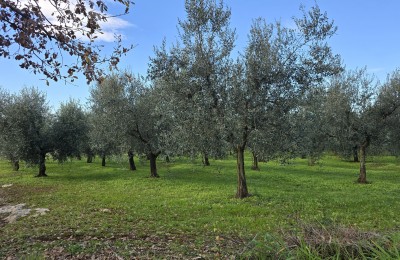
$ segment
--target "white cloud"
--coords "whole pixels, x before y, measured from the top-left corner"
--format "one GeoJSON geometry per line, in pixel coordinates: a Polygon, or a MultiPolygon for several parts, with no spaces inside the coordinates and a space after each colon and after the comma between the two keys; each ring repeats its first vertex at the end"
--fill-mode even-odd
{"type": "Polygon", "coordinates": [[[107,22],[101,22],[100,25],[103,30],[103,34],[99,34],[95,35],[99,38],[96,39],[100,41],[111,42],[115,40],[114,36],[115,34],[120,35],[124,38],[124,34],[123,34],[122,30],[129,27],[134,27],[136,26],[132,24],[125,20],[118,17],[111,17],[107,19],[107,22]]]}

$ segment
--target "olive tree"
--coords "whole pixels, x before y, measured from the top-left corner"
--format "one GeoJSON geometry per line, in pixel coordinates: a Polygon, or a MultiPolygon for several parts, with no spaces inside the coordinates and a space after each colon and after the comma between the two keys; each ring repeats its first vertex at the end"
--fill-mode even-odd
{"type": "Polygon", "coordinates": [[[355,125],[360,124],[357,120],[357,115],[360,115],[367,107],[372,105],[372,100],[375,94],[375,85],[372,86],[373,81],[366,73],[365,69],[344,72],[332,78],[328,83],[326,96],[326,100],[322,103],[324,109],[326,124],[326,129],[330,138],[329,148],[342,157],[346,159],[352,157],[354,162],[359,162],[358,149],[359,151],[359,137],[357,133],[355,125]]]}
{"type": "MultiPolygon", "coordinates": [[[[318,7],[313,8],[300,19],[294,19],[298,29],[285,28],[279,23],[269,25],[260,19],[255,21],[250,32],[248,44],[243,55],[236,63],[232,62],[230,55],[234,45],[235,31],[229,28],[230,10],[224,6],[222,1],[218,3],[210,0],[193,0],[185,2],[187,21],[178,21],[182,30],[179,35],[181,40],[167,52],[164,44],[160,49],[156,49],[156,57],[152,59],[149,71],[152,78],[160,78],[168,84],[168,99],[172,101],[173,113],[179,128],[190,133],[199,144],[211,143],[217,140],[229,141],[237,156],[237,173],[238,185],[236,196],[240,198],[248,197],[244,163],[244,152],[250,141],[257,143],[252,133],[279,133],[286,127],[285,120],[305,90],[322,81],[324,77],[335,73],[341,69],[339,57],[334,55],[325,41],[335,33],[336,27],[318,7]],[[210,141],[210,137],[216,136],[220,138],[210,141]]],[[[275,137],[267,136],[266,140],[276,139],[275,137]]]]}
{"type": "Polygon", "coordinates": [[[323,153],[328,149],[329,143],[329,134],[326,128],[327,128],[324,105],[326,101],[326,92],[323,84],[319,85],[306,93],[301,100],[301,102],[296,110],[293,114],[293,120],[295,123],[295,135],[297,154],[308,159],[309,166],[313,166],[319,160],[323,153]]]}
{"type": "Polygon", "coordinates": [[[45,164],[47,155],[51,154],[53,159],[63,163],[69,158],[80,157],[83,145],[87,138],[88,130],[88,124],[84,112],[78,102],[72,100],[61,105],[56,114],[52,114],[46,100],[46,95],[34,88],[23,88],[20,93],[11,95],[1,91],[0,94],[0,104],[1,108],[0,117],[0,142],[1,146],[0,153],[12,161],[15,171],[19,166],[19,160],[25,161],[30,165],[39,165],[39,171],[37,177],[47,177],[45,164]]]}
{"type": "MultiPolygon", "coordinates": [[[[330,47],[326,43],[327,39],[335,34],[336,28],[326,15],[316,6],[308,12],[304,12],[304,16],[300,19],[294,19],[298,29],[285,28],[278,22],[274,24],[268,24],[262,19],[255,20],[249,34],[248,45],[245,50],[243,61],[239,62],[232,74],[233,80],[229,94],[227,112],[230,123],[229,127],[231,140],[237,150],[238,188],[236,196],[240,198],[248,196],[245,174],[244,159],[244,152],[249,141],[263,143],[262,139],[271,140],[282,140],[282,144],[291,144],[290,139],[294,137],[284,133],[290,133],[291,119],[299,104],[302,96],[328,76],[336,73],[341,70],[339,57],[332,54],[330,47]],[[256,141],[254,134],[258,135],[256,141]]],[[[272,151],[276,153],[289,148],[283,146],[276,146],[272,151]]],[[[275,142],[265,145],[277,145],[275,142]]]]}
{"type": "Polygon", "coordinates": [[[235,31],[230,28],[230,19],[231,13],[229,8],[225,7],[222,1],[208,0],[185,0],[186,19],[178,21],[179,29],[179,41],[167,52],[165,44],[155,50],[155,57],[151,59],[149,74],[152,79],[162,80],[164,95],[170,105],[168,114],[173,114],[175,125],[172,139],[176,139],[179,144],[179,149],[192,155],[198,153],[202,154],[204,164],[209,165],[208,156],[222,156],[226,146],[223,141],[223,113],[226,88],[230,67],[230,54],[234,47],[235,31]]]}
{"type": "Polygon", "coordinates": [[[89,132],[89,125],[85,113],[80,105],[77,101],[72,100],[61,104],[55,116],[52,128],[54,139],[54,149],[52,153],[53,158],[61,162],[65,161],[69,158],[80,158],[83,152],[83,148],[87,140],[89,132]]]}
{"type": "Polygon", "coordinates": [[[18,171],[19,167],[19,155],[22,148],[21,146],[22,142],[19,140],[20,136],[16,125],[13,121],[13,117],[15,113],[15,106],[13,100],[14,97],[10,93],[3,89],[0,89],[0,155],[8,159],[11,163],[15,171],[18,171]]]}
{"type": "Polygon", "coordinates": [[[133,163],[133,151],[146,155],[150,162],[150,177],[158,177],[156,161],[158,156],[161,154],[163,146],[163,138],[168,130],[168,121],[163,111],[162,104],[159,92],[158,81],[148,82],[141,76],[136,77],[126,72],[120,74],[116,74],[106,77],[104,81],[91,90],[91,101],[93,130],[91,136],[94,147],[103,157],[108,154],[116,153],[123,148],[128,148],[128,152],[131,168],[135,167],[133,163]]]}
{"type": "Polygon", "coordinates": [[[358,183],[367,183],[366,172],[366,152],[372,141],[379,137],[379,129],[383,126],[384,118],[378,115],[383,111],[376,106],[376,102],[378,85],[374,78],[366,73],[366,69],[361,69],[357,70],[344,72],[331,79],[327,95],[327,100],[325,105],[329,135],[332,138],[333,148],[340,152],[355,147],[359,148],[360,171],[358,183]]]}
{"type": "Polygon", "coordinates": [[[34,88],[23,88],[19,94],[13,95],[9,103],[9,106],[2,115],[2,123],[4,122],[7,129],[6,135],[7,140],[4,144],[3,148],[3,152],[10,154],[17,160],[22,160],[31,165],[39,165],[39,171],[37,177],[47,176],[45,163],[46,155],[54,149],[54,133],[52,130],[54,119],[47,104],[45,95],[34,88]]]}
{"type": "Polygon", "coordinates": [[[157,158],[166,148],[165,139],[164,137],[169,135],[170,123],[170,117],[163,110],[163,105],[160,88],[162,88],[157,81],[151,82],[146,82],[143,78],[125,74],[124,76],[125,80],[125,84],[127,103],[126,112],[127,110],[126,125],[127,133],[134,145],[135,149],[138,152],[146,155],[150,162],[150,177],[159,177],[157,170],[157,158]]]}
{"type": "Polygon", "coordinates": [[[90,91],[90,107],[91,111],[89,119],[90,126],[90,141],[92,149],[101,156],[102,162],[102,166],[106,166],[106,157],[110,155],[120,153],[124,141],[125,133],[124,119],[125,119],[125,96],[124,86],[120,82],[118,75],[114,74],[106,78],[101,82],[96,84],[90,91]]]}
{"type": "Polygon", "coordinates": [[[385,83],[379,90],[376,105],[380,118],[384,119],[384,127],[380,129],[380,134],[383,135],[382,139],[383,139],[387,149],[394,155],[400,155],[400,127],[399,129],[400,121],[400,70],[398,69],[391,73],[388,77],[385,83]]]}

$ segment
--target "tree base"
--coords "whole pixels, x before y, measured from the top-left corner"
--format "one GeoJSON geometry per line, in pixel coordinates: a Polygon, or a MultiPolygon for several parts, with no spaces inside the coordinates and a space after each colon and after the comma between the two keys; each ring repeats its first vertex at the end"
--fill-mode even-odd
{"type": "Polygon", "coordinates": [[[42,173],[35,176],[36,177],[48,177],[48,175],[44,173],[42,173]]]}
{"type": "Polygon", "coordinates": [[[251,170],[260,171],[260,168],[257,166],[253,166],[252,165],[251,170]]]}
{"type": "Polygon", "coordinates": [[[245,194],[236,194],[235,198],[239,199],[243,199],[246,198],[253,196],[249,193],[245,194]]]}
{"type": "Polygon", "coordinates": [[[18,160],[17,162],[14,162],[13,165],[13,169],[14,171],[18,171],[20,167],[18,160]]]}

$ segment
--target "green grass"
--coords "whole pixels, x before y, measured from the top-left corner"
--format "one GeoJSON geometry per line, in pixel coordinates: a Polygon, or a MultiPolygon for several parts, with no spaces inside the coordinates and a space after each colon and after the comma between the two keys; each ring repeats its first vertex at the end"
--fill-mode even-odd
{"type": "Polygon", "coordinates": [[[318,259],[318,253],[309,244],[304,231],[311,226],[338,233],[336,227],[342,227],[361,232],[379,234],[378,241],[367,242],[382,243],[370,247],[369,254],[376,255],[380,252],[397,252],[400,223],[400,161],[393,157],[374,157],[367,163],[368,179],[371,183],[366,185],[356,184],[358,164],[342,161],[333,156],[325,156],[317,166],[309,167],[306,160],[297,159],[283,166],[276,162],[260,163],[261,171],[250,171],[250,158],[248,158],[246,171],[249,191],[254,196],[241,200],[234,198],[236,190],[236,171],[234,158],[212,161],[211,167],[204,167],[198,162],[185,159],[177,159],[168,164],[159,160],[158,168],[161,178],[156,179],[150,178],[147,162],[137,163],[138,170],[134,172],[129,171],[127,161],[115,159],[102,168],[98,160],[92,164],[77,160],[61,165],[49,160],[47,164],[48,178],[33,178],[37,169],[21,167],[19,172],[13,172],[7,161],[0,161],[0,185],[12,183],[12,187],[0,189],[0,204],[26,203],[29,208],[50,208],[50,213],[40,217],[26,216],[13,224],[0,224],[0,258],[11,256],[30,258],[53,257],[57,258],[74,257],[88,258],[92,255],[108,258],[128,257],[151,258],[175,257],[180,258],[202,257],[206,258],[247,257],[265,257],[278,254],[298,258],[309,258],[308,252],[318,259]],[[298,241],[296,248],[290,248],[290,239],[298,241]],[[396,244],[391,247],[386,246],[388,239],[396,244]]]}

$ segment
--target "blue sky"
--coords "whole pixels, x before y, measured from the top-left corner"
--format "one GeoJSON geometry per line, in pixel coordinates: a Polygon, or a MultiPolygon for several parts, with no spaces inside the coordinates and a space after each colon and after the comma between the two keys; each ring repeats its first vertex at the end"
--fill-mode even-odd
{"type": "MultiPolygon", "coordinates": [[[[322,10],[327,12],[329,17],[334,20],[338,28],[337,34],[329,42],[335,53],[340,54],[348,69],[367,66],[368,71],[375,74],[381,81],[385,80],[387,74],[400,66],[400,53],[399,49],[400,35],[400,0],[395,0],[318,0],[318,4],[322,10]]],[[[122,60],[121,68],[127,68],[134,73],[146,74],[149,57],[153,55],[153,46],[159,46],[165,37],[168,45],[177,40],[177,20],[185,18],[184,0],[136,0],[131,12],[120,20],[111,22],[106,30],[121,32],[127,45],[132,44],[137,46],[122,60]]],[[[268,22],[279,20],[285,25],[292,26],[292,16],[300,16],[299,6],[303,4],[306,8],[314,5],[315,0],[224,0],[225,4],[230,7],[232,12],[231,23],[232,28],[236,28],[237,39],[235,52],[242,51],[246,45],[248,33],[254,18],[263,17],[268,22]]],[[[50,86],[46,86],[40,75],[34,75],[28,71],[20,69],[17,63],[11,60],[0,59],[0,86],[12,92],[16,92],[25,86],[34,86],[47,93],[47,97],[52,107],[57,108],[60,102],[66,101],[70,98],[79,99],[85,103],[89,94],[89,88],[86,84],[83,76],[79,75],[80,79],[75,85],[50,82],[50,86]]]]}

